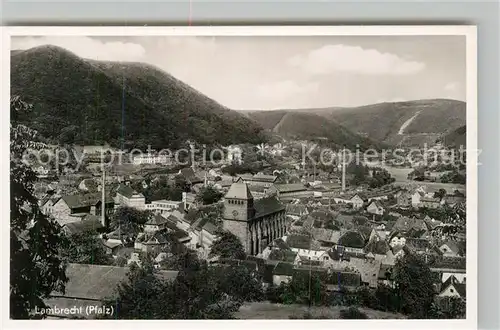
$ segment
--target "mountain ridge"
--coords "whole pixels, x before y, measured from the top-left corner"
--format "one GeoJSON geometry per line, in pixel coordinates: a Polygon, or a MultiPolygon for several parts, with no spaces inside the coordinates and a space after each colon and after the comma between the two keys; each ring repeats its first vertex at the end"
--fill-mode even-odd
{"type": "MultiPolygon", "coordinates": [[[[305,113],[318,115],[335,122],[355,133],[391,145],[419,145],[433,142],[442,135],[451,132],[466,123],[466,102],[442,98],[395,102],[384,102],[356,107],[334,107],[299,109],[268,110],[268,112],[284,111],[296,113],[305,113]],[[402,127],[404,132],[400,135],[402,127]]],[[[240,113],[244,113],[251,118],[257,110],[240,110],[240,113]]]]}
{"type": "Polygon", "coordinates": [[[62,48],[50,45],[31,48],[27,50],[11,52],[11,95],[19,95],[28,102],[34,104],[34,113],[23,120],[45,135],[61,143],[96,144],[107,142],[114,146],[124,144],[128,148],[145,148],[150,145],[154,148],[179,147],[187,140],[194,140],[201,144],[259,143],[267,139],[262,129],[254,122],[232,110],[225,107],[167,73],[151,65],[134,62],[106,62],[84,59],[62,48]],[[125,114],[122,118],[122,102],[125,102],[125,114]]]}

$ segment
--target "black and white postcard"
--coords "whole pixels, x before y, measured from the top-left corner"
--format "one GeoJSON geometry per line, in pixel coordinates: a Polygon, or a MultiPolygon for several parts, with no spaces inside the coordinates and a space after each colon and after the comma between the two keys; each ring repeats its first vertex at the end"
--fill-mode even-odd
{"type": "Polygon", "coordinates": [[[333,27],[12,27],[3,29],[3,102],[2,123],[8,124],[10,149],[10,187],[5,186],[5,210],[10,195],[10,224],[4,220],[4,269],[8,269],[9,294],[5,286],[4,323],[31,319],[25,326],[61,326],[64,321],[85,320],[84,328],[112,320],[279,320],[291,326],[300,319],[339,321],[343,328],[359,328],[362,318],[361,328],[472,328],[477,320],[477,143],[476,28],[472,26],[341,26],[333,27]]]}

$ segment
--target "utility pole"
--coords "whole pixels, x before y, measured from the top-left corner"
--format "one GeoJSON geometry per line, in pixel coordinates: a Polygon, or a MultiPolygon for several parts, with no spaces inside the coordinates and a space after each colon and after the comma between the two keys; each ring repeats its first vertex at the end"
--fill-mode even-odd
{"type": "Polygon", "coordinates": [[[342,151],[342,192],[345,192],[346,186],[346,179],[345,174],[346,176],[345,156],[345,146],[342,151]]]}
{"type": "Polygon", "coordinates": [[[105,198],[105,170],[104,163],[103,161],[102,168],[102,187],[101,192],[102,196],[101,211],[101,222],[103,227],[106,227],[105,212],[106,203],[105,198]]]}
{"type": "Polygon", "coordinates": [[[312,260],[309,260],[310,267],[309,276],[309,311],[311,307],[311,289],[312,273],[312,263],[310,261],[312,260]]]}

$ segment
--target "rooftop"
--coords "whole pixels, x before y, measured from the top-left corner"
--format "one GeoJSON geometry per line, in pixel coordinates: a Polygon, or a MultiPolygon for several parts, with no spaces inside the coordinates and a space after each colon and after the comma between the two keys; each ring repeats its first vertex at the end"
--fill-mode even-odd
{"type": "Polygon", "coordinates": [[[274,185],[278,192],[283,193],[290,192],[303,191],[308,189],[301,183],[295,183],[297,184],[276,184],[274,185]]]}
{"type": "Polygon", "coordinates": [[[285,206],[275,197],[271,196],[272,197],[267,197],[259,199],[254,202],[255,216],[253,217],[258,218],[263,217],[267,215],[273,214],[280,211],[284,211],[285,210],[285,206]]]}
{"type": "Polygon", "coordinates": [[[228,191],[225,196],[226,199],[239,199],[246,200],[253,199],[253,196],[249,189],[247,184],[241,180],[240,181],[233,183],[228,191]]]}

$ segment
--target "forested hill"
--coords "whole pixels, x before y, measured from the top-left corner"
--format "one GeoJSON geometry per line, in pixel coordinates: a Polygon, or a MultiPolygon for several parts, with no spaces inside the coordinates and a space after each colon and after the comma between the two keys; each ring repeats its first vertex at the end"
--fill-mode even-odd
{"type": "Polygon", "coordinates": [[[323,139],[338,147],[346,147],[354,150],[358,146],[362,149],[374,148],[379,149],[384,146],[382,143],[359,135],[333,121],[313,113],[275,110],[276,111],[262,111],[246,112],[247,116],[253,119],[267,130],[275,134],[286,137],[291,137],[310,140],[323,139]]]}
{"type": "Polygon", "coordinates": [[[313,113],[334,121],[353,132],[387,144],[396,145],[401,143],[410,145],[434,142],[437,138],[466,124],[466,103],[461,101],[448,99],[430,99],[428,100],[418,100],[399,102],[387,102],[355,107],[345,108],[333,107],[329,108],[295,109],[286,111],[313,113]]]}
{"type": "Polygon", "coordinates": [[[140,63],[127,63],[101,62],[83,59],[64,49],[53,46],[42,46],[22,51],[12,51],[11,56],[11,94],[20,96],[25,101],[34,105],[33,114],[21,120],[44,135],[58,143],[93,144],[101,144],[106,142],[113,146],[121,146],[122,135],[126,148],[145,148],[149,145],[156,149],[181,146],[188,139],[206,145],[242,143],[259,143],[266,139],[266,134],[258,124],[246,117],[221,105],[165,72],[155,67],[140,63]]]}

